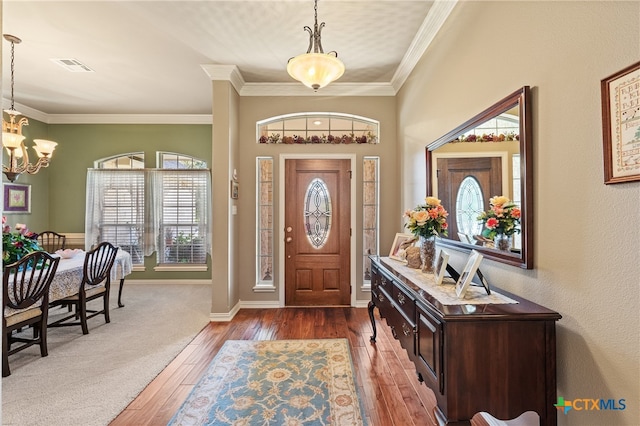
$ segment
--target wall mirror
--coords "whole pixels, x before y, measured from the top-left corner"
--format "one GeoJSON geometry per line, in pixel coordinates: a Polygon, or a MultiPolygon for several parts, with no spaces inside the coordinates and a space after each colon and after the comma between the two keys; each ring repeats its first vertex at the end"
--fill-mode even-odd
{"type": "Polygon", "coordinates": [[[448,213],[448,236],[441,239],[438,244],[464,251],[474,249],[482,253],[486,258],[528,269],[533,269],[532,192],[532,168],[530,87],[524,86],[430,144],[426,147],[427,195],[439,198],[448,213]],[[492,240],[482,237],[483,223],[477,219],[480,214],[490,208],[489,199],[495,196],[506,196],[520,207],[520,233],[514,233],[506,248],[498,249],[492,240]]]}

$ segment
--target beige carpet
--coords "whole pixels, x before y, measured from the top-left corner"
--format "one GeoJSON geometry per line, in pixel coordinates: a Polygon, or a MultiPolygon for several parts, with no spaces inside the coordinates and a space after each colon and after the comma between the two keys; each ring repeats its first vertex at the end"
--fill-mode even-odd
{"type": "MultiPolygon", "coordinates": [[[[208,322],[211,302],[211,287],[204,285],[125,285],[123,298],[124,308],[117,308],[117,294],[111,294],[111,323],[105,325],[103,316],[99,316],[89,320],[89,335],[83,335],[80,327],[49,328],[48,333],[49,356],[41,359],[37,345],[8,358],[12,375],[2,379],[2,425],[29,426],[41,425],[54,426],[104,426],[120,413],[169,362],[187,345],[208,322]]],[[[51,310],[50,317],[64,310],[56,308],[51,310]]]]}

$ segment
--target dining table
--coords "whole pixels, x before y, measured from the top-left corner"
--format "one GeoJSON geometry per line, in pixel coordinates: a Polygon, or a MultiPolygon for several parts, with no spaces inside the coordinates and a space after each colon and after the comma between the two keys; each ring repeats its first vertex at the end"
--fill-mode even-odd
{"type": "MultiPolygon", "coordinates": [[[[84,263],[86,252],[78,249],[73,257],[66,258],[54,253],[51,255],[60,257],[58,267],[51,282],[49,292],[49,302],[61,299],[78,293],[79,286],[83,276],[84,263]]],[[[133,268],[131,254],[119,247],[115,260],[111,270],[110,279],[112,283],[119,280],[118,307],[124,307],[122,300],[122,294],[125,278],[131,273],[133,268]]],[[[15,310],[5,305],[4,310],[4,315],[9,316],[20,312],[22,310],[15,310]]]]}
{"type": "MultiPolygon", "coordinates": [[[[78,287],[82,279],[84,263],[86,252],[79,249],[73,257],[67,258],[61,257],[57,270],[50,285],[49,298],[50,302],[64,298],[78,293],[78,287]]],[[[110,275],[111,282],[119,281],[118,302],[118,307],[124,307],[122,300],[122,294],[125,277],[131,273],[133,268],[131,254],[119,247],[110,275]]]]}

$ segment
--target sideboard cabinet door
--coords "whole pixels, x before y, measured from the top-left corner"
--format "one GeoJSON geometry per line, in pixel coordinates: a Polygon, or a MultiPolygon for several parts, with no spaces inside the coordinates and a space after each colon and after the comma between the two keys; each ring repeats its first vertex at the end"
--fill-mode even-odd
{"type": "Polygon", "coordinates": [[[444,377],[442,368],[443,360],[443,332],[442,323],[436,317],[432,315],[421,305],[417,303],[417,332],[416,355],[417,356],[416,369],[420,380],[425,382],[427,386],[434,390],[438,390],[440,395],[444,394],[444,377]]]}

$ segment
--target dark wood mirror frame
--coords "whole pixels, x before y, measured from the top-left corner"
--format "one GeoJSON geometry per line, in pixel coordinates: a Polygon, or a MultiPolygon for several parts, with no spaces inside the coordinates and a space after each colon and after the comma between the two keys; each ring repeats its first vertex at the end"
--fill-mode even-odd
{"type": "Polygon", "coordinates": [[[517,107],[519,111],[519,135],[520,169],[521,211],[521,231],[522,245],[519,253],[501,251],[496,249],[464,243],[453,239],[444,238],[438,239],[438,244],[462,251],[478,250],[485,258],[527,269],[533,269],[533,211],[532,146],[531,96],[529,86],[524,86],[464,123],[428,145],[426,149],[426,178],[427,196],[431,196],[433,192],[432,163],[432,151],[457,138],[464,133],[509,110],[517,107]]]}

